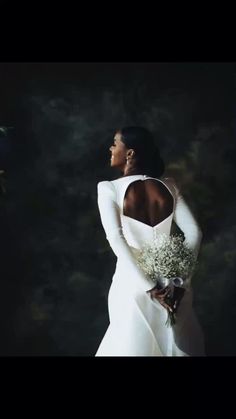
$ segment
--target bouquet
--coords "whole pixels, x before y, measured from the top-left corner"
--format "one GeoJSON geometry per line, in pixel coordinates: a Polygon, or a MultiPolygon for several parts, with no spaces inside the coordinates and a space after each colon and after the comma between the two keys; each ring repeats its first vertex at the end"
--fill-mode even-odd
{"type": "Polygon", "coordinates": [[[169,235],[162,233],[155,238],[151,244],[149,243],[144,244],[137,257],[137,263],[141,268],[150,278],[154,282],[156,289],[168,288],[169,292],[165,298],[165,303],[172,307],[172,311],[168,310],[167,325],[171,325],[175,324],[175,315],[177,307],[177,301],[179,296],[183,296],[185,283],[188,277],[192,274],[197,262],[193,250],[183,241],[183,237],[179,234],[169,235]]]}

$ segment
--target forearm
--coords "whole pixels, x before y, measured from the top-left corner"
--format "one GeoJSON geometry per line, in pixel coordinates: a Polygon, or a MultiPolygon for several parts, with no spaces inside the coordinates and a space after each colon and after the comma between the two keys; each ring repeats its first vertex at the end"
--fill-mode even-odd
{"type": "Polygon", "coordinates": [[[142,269],[138,265],[134,255],[131,249],[124,238],[122,233],[115,236],[107,238],[108,242],[109,242],[110,246],[117,257],[119,262],[124,266],[127,274],[127,281],[132,281],[134,287],[136,286],[146,292],[148,290],[153,287],[153,283],[150,278],[147,277],[142,269]]]}
{"type": "Polygon", "coordinates": [[[138,287],[145,291],[149,290],[152,286],[151,280],[147,278],[145,274],[138,265],[133,253],[126,240],[123,234],[123,231],[121,223],[119,210],[112,185],[108,182],[105,181],[98,184],[98,204],[101,220],[106,236],[111,248],[117,257],[120,263],[123,264],[127,273],[127,283],[131,281],[133,283],[133,287],[137,286],[138,287]]]}

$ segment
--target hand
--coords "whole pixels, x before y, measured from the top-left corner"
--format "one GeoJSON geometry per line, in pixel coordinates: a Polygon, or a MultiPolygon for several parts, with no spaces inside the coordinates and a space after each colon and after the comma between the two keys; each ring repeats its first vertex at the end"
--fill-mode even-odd
{"type": "Polygon", "coordinates": [[[151,299],[155,298],[158,300],[161,305],[171,312],[173,312],[173,308],[172,304],[168,302],[168,303],[164,300],[169,296],[171,292],[171,288],[169,286],[159,289],[156,286],[150,290],[147,291],[148,294],[150,294],[151,299]]]}

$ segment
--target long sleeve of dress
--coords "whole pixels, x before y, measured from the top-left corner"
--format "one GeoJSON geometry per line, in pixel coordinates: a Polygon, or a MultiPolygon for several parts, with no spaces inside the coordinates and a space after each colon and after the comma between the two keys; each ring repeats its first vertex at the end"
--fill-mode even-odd
{"type": "MultiPolygon", "coordinates": [[[[172,190],[175,196],[175,207],[174,214],[173,218],[175,222],[184,234],[185,238],[185,242],[193,251],[195,256],[195,260],[197,260],[203,234],[191,210],[182,195],[174,179],[172,178],[166,178],[166,182],[172,190]]],[[[185,285],[186,287],[190,286],[191,279],[194,273],[194,271],[188,278],[185,285]]]]}
{"type": "Polygon", "coordinates": [[[97,187],[98,205],[102,224],[106,234],[106,238],[109,242],[110,246],[117,257],[127,268],[127,276],[131,276],[135,279],[135,284],[144,291],[150,290],[153,286],[153,283],[138,266],[133,254],[124,236],[120,218],[119,208],[116,199],[116,193],[112,184],[108,181],[103,181],[98,183],[97,187]]]}
{"type": "Polygon", "coordinates": [[[198,255],[203,234],[200,228],[189,207],[184,199],[175,182],[174,181],[173,186],[175,191],[176,201],[175,209],[174,214],[174,220],[180,229],[181,229],[185,236],[185,243],[193,250],[196,260],[198,255]]]}

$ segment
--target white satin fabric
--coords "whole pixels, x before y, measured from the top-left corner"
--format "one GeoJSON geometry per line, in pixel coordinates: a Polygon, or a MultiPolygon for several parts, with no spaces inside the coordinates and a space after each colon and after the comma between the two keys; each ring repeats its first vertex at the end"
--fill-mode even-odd
{"type": "Polygon", "coordinates": [[[173,178],[156,179],[167,187],[174,199],[174,206],[172,214],[154,227],[138,221],[123,214],[123,202],[126,190],[131,183],[137,180],[155,179],[144,175],[131,175],[111,181],[103,181],[98,183],[98,206],[103,227],[110,245],[117,257],[116,267],[108,297],[108,306],[110,323],[95,356],[204,356],[204,346],[202,332],[192,307],[192,291],[189,278],[184,296],[178,309],[176,325],[170,327],[166,327],[167,311],[156,299],[152,300],[146,291],[152,288],[154,284],[138,266],[136,260],[137,250],[141,248],[144,242],[151,242],[160,233],[170,234],[173,219],[184,233],[186,242],[191,246],[197,257],[202,237],[201,231],[191,211],[177,187],[173,178]]]}

